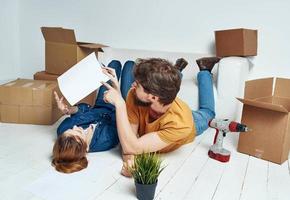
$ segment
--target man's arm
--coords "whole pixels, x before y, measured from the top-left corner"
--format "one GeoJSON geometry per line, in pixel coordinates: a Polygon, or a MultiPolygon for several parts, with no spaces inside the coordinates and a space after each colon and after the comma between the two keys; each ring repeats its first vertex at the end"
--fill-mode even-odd
{"type": "MultiPolygon", "coordinates": [[[[128,154],[124,153],[123,148],[122,151],[122,157],[124,162],[126,162],[128,160],[133,160],[133,156],[132,154],[128,154]]],[[[138,129],[139,125],[137,124],[132,124],[131,122],[130,126],[131,124],[131,128],[135,135],[137,136],[138,134],[138,129]]]]}
{"type": "Polygon", "coordinates": [[[162,141],[156,132],[148,133],[143,136],[139,138],[137,136],[132,129],[128,118],[126,104],[121,94],[118,80],[116,78],[115,70],[107,67],[103,71],[110,79],[112,83],[112,86],[107,83],[103,82],[102,83],[108,90],[104,94],[104,101],[111,104],[115,105],[116,109],[116,116],[117,126],[119,138],[124,154],[134,154],[132,155],[140,154],[144,152],[154,152],[163,149],[170,144],[162,141]]]}
{"type": "Polygon", "coordinates": [[[143,136],[139,138],[135,134],[132,129],[130,123],[128,119],[126,104],[121,95],[120,92],[108,84],[103,82],[103,85],[108,89],[104,95],[104,99],[106,102],[114,104],[116,108],[116,116],[117,126],[119,137],[120,143],[121,143],[124,154],[140,154],[144,152],[154,152],[162,149],[169,145],[169,144],[161,140],[157,133],[155,132],[148,133],[143,136]]]}

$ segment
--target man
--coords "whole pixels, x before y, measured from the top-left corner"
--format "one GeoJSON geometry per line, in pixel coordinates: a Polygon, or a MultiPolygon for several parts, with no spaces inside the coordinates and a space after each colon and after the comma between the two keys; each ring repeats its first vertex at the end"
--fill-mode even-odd
{"type": "MultiPolygon", "coordinates": [[[[121,94],[114,70],[107,67],[105,72],[110,78],[112,82],[112,86],[106,83],[103,83],[108,90],[104,93],[104,101],[115,105],[116,109],[116,119],[119,138],[123,151],[124,155],[136,155],[145,152],[167,152],[172,151],[178,148],[182,145],[193,141],[196,135],[198,135],[208,128],[208,122],[215,116],[214,101],[211,70],[218,61],[219,63],[219,58],[214,57],[204,58],[196,60],[200,70],[198,75],[199,97],[199,111],[191,111],[187,104],[177,97],[180,87],[182,77],[179,70],[169,62],[163,59],[156,58],[148,59],[140,59],[134,66],[134,81],[125,102],[121,94]]],[[[126,161],[125,166],[122,171],[123,175],[128,176],[130,175],[126,169],[126,161]]]]}

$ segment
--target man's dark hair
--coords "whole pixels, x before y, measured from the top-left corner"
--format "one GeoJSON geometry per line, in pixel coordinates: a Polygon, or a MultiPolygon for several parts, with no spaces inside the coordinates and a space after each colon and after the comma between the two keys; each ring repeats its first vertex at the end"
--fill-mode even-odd
{"type": "Polygon", "coordinates": [[[158,58],[152,58],[148,59],[137,59],[134,69],[134,77],[137,82],[144,88],[145,92],[152,94],[159,97],[161,104],[167,105],[173,102],[177,95],[180,89],[181,80],[181,76],[179,71],[173,64],[168,61],[164,59],[158,58]]]}

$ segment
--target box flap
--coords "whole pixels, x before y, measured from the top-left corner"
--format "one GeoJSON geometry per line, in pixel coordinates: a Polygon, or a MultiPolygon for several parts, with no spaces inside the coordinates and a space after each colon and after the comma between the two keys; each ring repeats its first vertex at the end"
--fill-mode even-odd
{"type": "Polygon", "coordinates": [[[244,98],[247,99],[255,99],[261,97],[272,96],[273,86],[274,79],[273,77],[271,78],[267,78],[254,80],[246,81],[245,87],[245,91],[244,98]]]}
{"type": "Polygon", "coordinates": [[[99,51],[103,52],[102,48],[104,47],[108,47],[106,45],[95,43],[79,43],[79,46],[83,48],[93,49],[97,49],[99,51]]]}
{"type": "Polygon", "coordinates": [[[264,102],[259,102],[254,100],[246,99],[237,98],[239,101],[247,105],[248,105],[261,108],[265,109],[270,110],[281,112],[288,113],[288,111],[284,106],[270,103],[264,102]]]}
{"type": "Polygon", "coordinates": [[[274,92],[274,96],[281,97],[290,98],[290,91],[289,93],[290,85],[290,79],[280,78],[276,78],[275,88],[274,92]]]}
{"type": "Polygon", "coordinates": [[[41,27],[41,30],[45,40],[47,42],[65,43],[70,44],[77,44],[74,32],[74,30],[70,29],[65,29],[58,27],[41,27]]]}
{"type": "Polygon", "coordinates": [[[239,28],[233,28],[233,29],[219,30],[214,31],[217,32],[226,32],[237,31],[248,30],[252,31],[253,29],[239,28]]]}

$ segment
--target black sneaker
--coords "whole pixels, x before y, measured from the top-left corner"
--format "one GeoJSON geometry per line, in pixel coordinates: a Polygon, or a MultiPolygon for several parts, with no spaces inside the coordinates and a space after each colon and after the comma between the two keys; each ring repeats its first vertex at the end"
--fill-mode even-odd
{"type": "Polygon", "coordinates": [[[202,57],[204,58],[197,59],[196,62],[200,70],[201,71],[206,70],[210,72],[211,72],[215,64],[219,62],[221,58],[217,57],[202,57]]]}
{"type": "Polygon", "coordinates": [[[180,58],[178,59],[177,59],[174,66],[181,72],[182,72],[182,71],[188,64],[188,63],[184,58],[180,58]]]}

